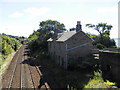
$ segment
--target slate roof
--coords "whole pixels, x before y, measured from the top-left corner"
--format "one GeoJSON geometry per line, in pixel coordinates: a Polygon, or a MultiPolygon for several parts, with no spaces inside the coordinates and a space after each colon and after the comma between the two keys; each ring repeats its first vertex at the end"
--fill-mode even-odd
{"type": "MultiPolygon", "coordinates": [[[[60,41],[63,42],[69,39],[70,37],[72,37],[74,34],[76,34],[76,31],[68,31],[68,32],[64,32],[62,35],[60,34],[60,36],[58,36],[59,37],[56,41],[60,41]]],[[[53,41],[53,39],[51,38],[46,41],[53,41]]],[[[59,35],[59,34],[58,35],[59,35]]]]}
{"type": "MultiPolygon", "coordinates": [[[[89,38],[89,40],[94,41],[92,38],[88,37],[88,35],[87,35],[82,31],[77,32],[75,31],[67,31],[69,32],[58,33],[57,39],[58,38],[56,41],[61,42],[63,42],[67,40],[77,33],[83,34],[81,35],[89,38]]],[[[46,41],[54,41],[52,40],[54,39],[50,38],[46,41]]]]}
{"type": "Polygon", "coordinates": [[[67,40],[75,34],[76,34],[76,31],[70,31],[68,32],[64,32],[62,36],[59,38],[57,38],[59,39],[55,41],[66,41],[67,40]]]}

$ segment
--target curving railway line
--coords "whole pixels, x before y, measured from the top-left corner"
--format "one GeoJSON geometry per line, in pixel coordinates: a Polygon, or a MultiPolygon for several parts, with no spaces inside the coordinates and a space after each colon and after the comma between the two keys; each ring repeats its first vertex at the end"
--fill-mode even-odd
{"type": "Polygon", "coordinates": [[[15,88],[15,89],[17,88],[24,89],[28,89],[32,88],[34,90],[43,88],[47,89],[51,89],[50,88],[47,82],[43,83],[45,84],[43,85],[40,87],[39,87],[41,83],[40,82],[42,74],[39,67],[37,67],[32,61],[32,65],[31,66],[31,62],[30,62],[32,58],[29,55],[29,48],[28,50],[27,45],[23,45],[17,52],[13,58],[9,66],[5,72],[2,76],[2,89],[7,89],[9,90],[15,88]]]}

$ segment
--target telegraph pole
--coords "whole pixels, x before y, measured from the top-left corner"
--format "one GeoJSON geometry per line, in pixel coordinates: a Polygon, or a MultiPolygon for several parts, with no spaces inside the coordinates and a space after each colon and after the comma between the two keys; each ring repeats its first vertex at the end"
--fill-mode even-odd
{"type": "Polygon", "coordinates": [[[120,0],[118,3],[118,47],[120,47],[120,0]]]}

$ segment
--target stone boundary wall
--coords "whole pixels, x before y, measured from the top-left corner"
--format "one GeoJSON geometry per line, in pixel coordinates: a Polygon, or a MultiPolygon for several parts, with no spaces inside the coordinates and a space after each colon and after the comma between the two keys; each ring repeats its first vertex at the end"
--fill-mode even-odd
{"type": "Polygon", "coordinates": [[[106,72],[110,72],[111,75],[115,81],[120,82],[120,52],[118,52],[120,49],[118,49],[114,50],[116,49],[112,50],[108,51],[110,50],[104,50],[99,52],[99,56],[101,63],[102,67],[106,72]]]}

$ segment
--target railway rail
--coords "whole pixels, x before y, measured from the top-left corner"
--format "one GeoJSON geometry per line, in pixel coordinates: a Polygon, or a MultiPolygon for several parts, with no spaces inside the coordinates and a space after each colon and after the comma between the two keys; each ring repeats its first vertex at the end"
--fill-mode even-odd
{"type": "MultiPolygon", "coordinates": [[[[23,45],[18,51],[11,62],[11,63],[6,71],[2,76],[2,89],[4,89],[4,88],[9,90],[13,88],[19,88],[24,89],[24,88],[28,89],[26,88],[31,88],[35,90],[39,89],[38,86],[40,85],[40,81],[41,79],[42,73],[39,68],[39,67],[33,64],[33,66],[32,66],[30,61],[31,59],[32,58],[28,55],[27,55],[29,51],[27,48],[27,45],[23,45]]],[[[45,85],[40,88],[40,89],[43,88],[50,90],[50,87],[46,81],[44,84],[45,85]]]]}
{"type": "MultiPolygon", "coordinates": [[[[12,74],[9,82],[8,83],[8,88],[10,89],[12,86],[13,80],[15,77],[15,72],[17,68],[17,65],[19,61],[18,57],[19,59],[20,57],[20,53],[18,53],[18,55],[16,59],[15,65],[12,71],[12,74]]],[[[22,52],[24,50],[22,49],[18,52],[22,52]]]]}

